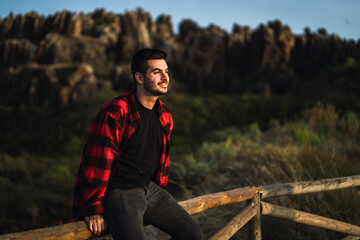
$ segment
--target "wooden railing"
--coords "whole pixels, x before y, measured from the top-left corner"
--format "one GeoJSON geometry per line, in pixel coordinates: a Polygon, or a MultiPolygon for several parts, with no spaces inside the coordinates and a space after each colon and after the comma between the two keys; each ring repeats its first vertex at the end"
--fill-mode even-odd
{"type": "MultiPolygon", "coordinates": [[[[360,175],[353,176],[314,181],[300,182],[241,188],[201,196],[188,200],[179,202],[180,205],[191,214],[198,213],[211,208],[222,206],[232,203],[236,203],[244,201],[248,202],[246,207],[211,238],[209,240],[228,240],[247,223],[249,222],[249,238],[252,240],[261,240],[261,215],[267,215],[287,219],[295,222],[344,233],[350,235],[345,239],[360,239],[360,227],[355,225],[308,213],[275,205],[262,201],[262,199],[279,196],[303,194],[341,189],[360,186],[360,175]]],[[[43,240],[57,239],[62,240],[82,240],[91,238],[92,236],[88,229],[84,221],[80,222],[75,222],[56,226],[0,236],[0,240],[38,239],[43,240]]]]}

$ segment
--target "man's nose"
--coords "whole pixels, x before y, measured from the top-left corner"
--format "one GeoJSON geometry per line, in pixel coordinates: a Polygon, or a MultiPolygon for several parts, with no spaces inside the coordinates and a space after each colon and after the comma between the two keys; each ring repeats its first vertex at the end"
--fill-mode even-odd
{"type": "Polygon", "coordinates": [[[162,73],[162,79],[164,80],[168,80],[169,78],[169,77],[168,73],[162,73]]]}

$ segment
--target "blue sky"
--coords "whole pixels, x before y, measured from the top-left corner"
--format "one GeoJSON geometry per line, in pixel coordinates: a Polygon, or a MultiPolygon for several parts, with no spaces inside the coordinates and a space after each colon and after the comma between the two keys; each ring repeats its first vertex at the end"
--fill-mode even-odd
{"type": "Polygon", "coordinates": [[[360,0],[245,0],[191,0],[142,0],[138,1],[130,0],[50,0],[46,1],[40,0],[0,0],[0,17],[5,18],[11,10],[14,14],[23,14],[29,11],[34,10],[40,14],[51,15],[64,9],[76,12],[81,12],[88,13],[97,8],[104,8],[108,11],[115,13],[123,14],[126,10],[134,10],[140,7],[145,11],[150,13],[154,20],[161,14],[166,14],[171,16],[172,22],[176,32],[182,19],[191,19],[198,23],[201,27],[206,27],[212,22],[229,32],[230,32],[234,23],[244,26],[246,25],[252,28],[258,27],[260,23],[267,24],[270,20],[278,19],[284,24],[288,25],[294,34],[302,34],[305,27],[309,27],[313,32],[320,28],[325,28],[329,34],[335,33],[342,38],[360,40],[360,0]]]}

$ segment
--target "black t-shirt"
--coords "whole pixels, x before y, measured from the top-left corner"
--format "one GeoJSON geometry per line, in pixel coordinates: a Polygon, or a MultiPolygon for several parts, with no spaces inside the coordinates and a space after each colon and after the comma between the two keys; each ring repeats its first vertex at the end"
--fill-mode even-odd
{"type": "Polygon", "coordinates": [[[121,156],[119,157],[114,175],[110,179],[108,188],[130,188],[142,186],[146,186],[149,182],[157,168],[160,156],[160,151],[162,143],[163,134],[164,134],[162,126],[159,120],[159,116],[156,110],[157,108],[157,104],[155,104],[154,109],[148,109],[141,105],[138,99],[135,97],[136,106],[140,116],[140,123],[136,128],[134,132],[126,144],[121,156]]]}

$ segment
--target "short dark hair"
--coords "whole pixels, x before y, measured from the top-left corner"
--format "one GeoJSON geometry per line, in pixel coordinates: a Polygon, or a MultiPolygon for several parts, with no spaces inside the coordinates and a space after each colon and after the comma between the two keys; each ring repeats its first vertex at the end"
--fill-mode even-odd
{"type": "Polygon", "coordinates": [[[156,49],[147,48],[143,48],[133,55],[131,62],[131,68],[132,74],[135,81],[135,73],[138,72],[144,75],[145,75],[147,70],[149,67],[148,63],[147,65],[147,60],[156,59],[164,59],[164,61],[167,57],[167,55],[164,51],[156,49]]]}

